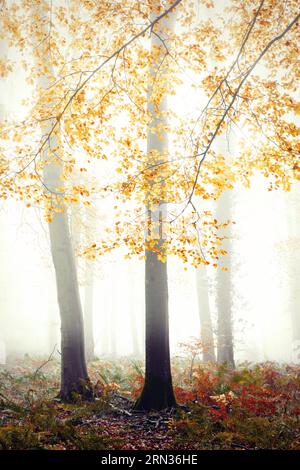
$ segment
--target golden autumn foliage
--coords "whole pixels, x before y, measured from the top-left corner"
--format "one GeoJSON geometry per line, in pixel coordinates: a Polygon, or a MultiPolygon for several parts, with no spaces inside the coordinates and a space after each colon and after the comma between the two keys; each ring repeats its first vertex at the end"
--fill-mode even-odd
{"type": "MultiPolygon", "coordinates": [[[[101,204],[111,215],[80,251],[90,259],[124,245],[128,255],[144,256],[145,244],[145,205],[168,204],[164,222],[164,248],[160,254],[162,260],[171,253],[196,266],[200,263],[215,265],[224,251],[219,233],[220,225],[211,211],[210,202],[218,199],[225,190],[231,189],[239,182],[249,187],[253,175],[259,172],[268,179],[270,190],[281,188],[289,190],[294,180],[300,180],[298,113],[299,61],[299,4],[297,0],[227,0],[223,8],[211,1],[200,1],[200,9],[205,15],[198,14],[198,1],[179,0],[169,3],[157,0],[129,1],[52,0],[5,0],[0,13],[1,30],[0,39],[17,53],[20,66],[25,70],[30,97],[24,104],[26,119],[10,119],[1,121],[0,164],[0,194],[2,198],[14,197],[28,205],[42,207],[47,220],[51,221],[53,211],[59,211],[74,203],[79,208],[101,204]],[[43,171],[49,163],[61,167],[61,186],[52,190],[44,185],[43,171]],[[172,6],[178,10],[175,32],[159,29],[159,19],[172,6]],[[169,152],[147,151],[147,136],[150,132],[169,141],[169,152]],[[152,106],[157,115],[157,125],[153,126],[147,102],[150,87],[152,106]],[[170,104],[160,117],[160,105],[167,95],[170,104]],[[150,48],[151,34],[159,37],[158,46],[150,48]],[[226,151],[226,140],[235,140],[231,152],[226,151]],[[154,20],[149,20],[150,13],[156,15],[154,20]],[[155,73],[148,72],[155,64],[155,73]]],[[[14,72],[14,65],[0,56],[0,78],[14,72]]],[[[156,239],[147,238],[147,246],[155,251],[156,239]]]]}

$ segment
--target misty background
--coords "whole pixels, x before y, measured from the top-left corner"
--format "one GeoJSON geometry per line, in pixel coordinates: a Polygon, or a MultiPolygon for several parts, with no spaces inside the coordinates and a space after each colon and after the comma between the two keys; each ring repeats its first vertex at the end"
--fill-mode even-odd
{"type": "MultiPolygon", "coordinates": [[[[232,308],[235,337],[235,353],[237,361],[291,361],[295,361],[291,312],[297,300],[293,295],[292,285],[300,271],[293,269],[299,249],[297,235],[293,229],[296,224],[299,205],[295,187],[289,194],[282,191],[269,192],[265,181],[257,177],[251,189],[239,189],[234,191],[234,208],[232,218],[236,223],[232,231],[230,253],[233,258],[233,267],[230,272],[233,286],[232,299],[232,308]]],[[[33,208],[27,208],[21,203],[6,201],[1,206],[0,220],[1,264],[5,269],[1,270],[0,319],[0,336],[5,345],[6,355],[49,354],[56,343],[59,350],[59,314],[55,289],[55,279],[50,256],[48,239],[41,213],[33,208]]],[[[142,260],[125,260],[123,254],[117,251],[93,261],[94,279],[94,294],[93,307],[95,351],[97,355],[133,355],[133,320],[139,345],[139,352],[143,352],[144,308],[144,266],[142,260]]],[[[169,286],[171,351],[176,355],[178,343],[188,341],[191,336],[198,337],[200,329],[197,297],[196,270],[171,256],[168,262],[169,286]]],[[[214,287],[216,268],[208,268],[211,313],[215,320],[216,314],[214,287]]],[[[82,303],[84,303],[84,280],[80,277],[82,303]]]]}

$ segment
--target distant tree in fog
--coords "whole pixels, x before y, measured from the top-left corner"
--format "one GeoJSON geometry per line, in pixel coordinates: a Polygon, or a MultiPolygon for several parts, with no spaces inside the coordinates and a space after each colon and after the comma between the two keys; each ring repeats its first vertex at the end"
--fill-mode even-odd
{"type": "MultiPolygon", "coordinates": [[[[231,255],[232,247],[230,239],[230,226],[226,228],[226,237],[228,238],[223,241],[223,248],[227,251],[227,255],[223,258],[218,267],[216,273],[215,289],[217,310],[217,362],[223,364],[227,364],[232,367],[235,365],[234,356],[233,320],[232,315],[232,307],[233,289],[234,287],[232,283],[232,257],[231,255]],[[228,269],[224,272],[221,268],[222,263],[228,269]]],[[[231,191],[226,191],[218,201],[216,215],[218,220],[224,223],[231,218],[231,191]]]]}

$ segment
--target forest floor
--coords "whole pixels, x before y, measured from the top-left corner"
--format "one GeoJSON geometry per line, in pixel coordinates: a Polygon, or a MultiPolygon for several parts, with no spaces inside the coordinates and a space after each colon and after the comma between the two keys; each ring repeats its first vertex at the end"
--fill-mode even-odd
{"type": "Polygon", "coordinates": [[[175,410],[160,412],[136,412],[131,409],[143,385],[143,366],[141,361],[128,359],[108,360],[95,360],[89,364],[89,372],[97,397],[92,403],[78,400],[74,403],[63,403],[56,397],[59,390],[59,360],[25,357],[0,368],[0,449],[108,449],[137,450],[166,449],[194,450],[211,449],[300,449],[300,367],[295,365],[280,365],[273,363],[253,364],[243,364],[234,370],[227,367],[201,363],[193,354],[190,358],[173,360],[174,389],[180,407],[175,410]]]}

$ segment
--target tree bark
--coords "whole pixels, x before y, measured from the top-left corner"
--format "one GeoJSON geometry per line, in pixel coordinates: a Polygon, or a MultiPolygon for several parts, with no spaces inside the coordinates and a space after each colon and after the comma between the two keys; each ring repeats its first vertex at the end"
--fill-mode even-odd
{"type": "MultiPolygon", "coordinates": [[[[162,198],[158,203],[152,202],[147,204],[148,223],[151,227],[146,240],[146,247],[148,239],[155,240],[154,249],[145,249],[145,277],[146,339],[146,359],[145,380],[142,392],[135,405],[136,410],[158,410],[175,407],[176,402],[172,384],[169,338],[168,286],[167,271],[167,263],[160,260],[158,252],[163,254],[163,225],[166,209],[163,198],[163,175],[159,175],[161,182],[156,184],[155,189],[162,198]]],[[[168,137],[164,127],[166,123],[165,113],[167,109],[167,90],[156,108],[151,101],[153,88],[149,85],[148,98],[148,108],[151,118],[148,134],[147,145],[147,150],[149,157],[149,165],[158,163],[166,159],[168,148],[168,137]],[[153,150],[157,156],[153,163],[153,150]],[[159,135],[157,129],[161,129],[159,135]]],[[[165,51],[160,39],[152,33],[151,42],[151,52],[159,48],[161,52],[150,68],[150,78],[154,78],[162,62],[165,51]]],[[[173,12],[169,18],[165,18],[160,25],[159,35],[163,38],[163,31],[166,26],[170,30],[175,26],[175,15],[173,12]]]]}
{"type": "Polygon", "coordinates": [[[205,362],[215,362],[216,360],[214,344],[213,328],[212,323],[209,301],[208,283],[206,270],[204,266],[199,266],[196,272],[196,281],[198,304],[200,324],[200,334],[201,342],[203,347],[203,351],[202,355],[205,362]]]}
{"type": "Polygon", "coordinates": [[[176,406],[175,396],[173,392],[170,359],[169,336],[168,301],[167,268],[167,264],[160,261],[156,252],[151,251],[147,251],[146,256],[145,277],[146,309],[146,367],[144,388],[140,397],[135,405],[135,409],[151,410],[152,409],[159,410],[176,406]]]}

